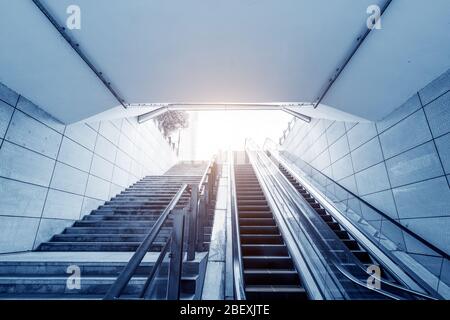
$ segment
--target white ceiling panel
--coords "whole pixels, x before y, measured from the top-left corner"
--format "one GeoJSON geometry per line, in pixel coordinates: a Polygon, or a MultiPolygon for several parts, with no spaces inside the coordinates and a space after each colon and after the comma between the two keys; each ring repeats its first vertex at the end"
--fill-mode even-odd
{"type": "Polygon", "coordinates": [[[71,123],[112,107],[118,103],[99,81],[95,75],[79,57],[75,55],[73,50],[31,1],[24,1],[0,0],[0,82],[28,98],[58,119],[66,123],[71,123]]]}

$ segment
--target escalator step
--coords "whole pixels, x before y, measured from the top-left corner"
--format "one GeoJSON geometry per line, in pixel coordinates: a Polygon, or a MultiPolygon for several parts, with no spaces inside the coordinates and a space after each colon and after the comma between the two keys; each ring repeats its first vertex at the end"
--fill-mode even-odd
{"type": "Polygon", "coordinates": [[[250,285],[300,285],[300,281],[297,272],[294,270],[272,269],[245,269],[244,272],[244,279],[247,286],[250,285]]]}
{"type": "Polygon", "coordinates": [[[240,234],[279,234],[279,231],[277,227],[275,226],[242,226],[241,224],[240,229],[240,234]]]}
{"type": "Polygon", "coordinates": [[[307,300],[307,295],[305,289],[299,286],[292,285],[280,286],[261,286],[253,285],[251,286],[246,286],[246,298],[250,300],[262,300],[266,299],[273,300],[284,300],[288,299],[297,300],[307,300]]]}
{"type": "Polygon", "coordinates": [[[289,256],[243,256],[243,260],[244,268],[255,269],[261,268],[264,269],[293,269],[294,267],[292,260],[289,256]]]}
{"type": "Polygon", "coordinates": [[[247,235],[243,234],[245,235],[241,235],[240,240],[241,240],[241,244],[283,244],[283,238],[279,235],[257,234],[247,235]]]}
{"type": "Polygon", "coordinates": [[[282,244],[266,245],[268,244],[241,244],[242,254],[245,256],[288,256],[288,251],[286,245],[282,244]]]}

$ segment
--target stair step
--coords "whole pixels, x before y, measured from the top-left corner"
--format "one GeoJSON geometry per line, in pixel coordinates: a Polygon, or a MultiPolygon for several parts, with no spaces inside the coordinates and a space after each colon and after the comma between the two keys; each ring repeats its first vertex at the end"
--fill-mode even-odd
{"type": "MultiPolygon", "coordinates": [[[[109,242],[44,242],[39,246],[38,251],[99,251],[110,252],[114,251],[121,252],[135,251],[141,243],[139,242],[129,242],[125,243],[109,242]]],[[[155,242],[152,246],[149,251],[160,251],[166,242],[155,242]]]]}

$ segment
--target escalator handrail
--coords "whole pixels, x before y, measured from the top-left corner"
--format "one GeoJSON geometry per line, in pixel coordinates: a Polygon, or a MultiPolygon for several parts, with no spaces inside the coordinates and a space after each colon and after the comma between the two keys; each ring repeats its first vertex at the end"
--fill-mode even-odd
{"type": "MultiPolygon", "coordinates": [[[[436,298],[431,296],[414,290],[397,285],[384,280],[380,278],[379,280],[381,284],[388,286],[407,293],[413,295],[417,296],[424,299],[435,300],[439,300],[436,298]]],[[[368,287],[364,284],[359,283],[359,280],[353,281],[350,277],[355,278],[347,271],[343,272],[344,269],[333,261],[334,265],[337,269],[339,271],[346,277],[348,278],[357,284],[365,287],[371,289],[376,289],[374,290],[382,294],[383,294],[383,290],[379,290],[374,288],[370,288],[368,287]]],[[[358,265],[363,271],[369,275],[370,275],[366,270],[359,265],[358,265]]],[[[387,293],[384,295],[389,296],[387,295],[392,295],[391,293],[387,293]]],[[[267,156],[264,152],[261,153],[267,156]]]]}
{"type": "MultiPolygon", "coordinates": [[[[371,209],[375,211],[384,218],[420,242],[431,250],[442,256],[444,258],[448,260],[450,259],[450,255],[435,246],[423,238],[407,228],[388,215],[372,205],[363,199],[334,180],[318,170],[306,162],[302,160],[304,164],[305,164],[315,172],[321,175],[330,181],[338,186],[353,197],[357,199],[365,205],[371,209]]],[[[265,147],[268,142],[275,144],[270,138],[267,138],[264,144],[265,147]]],[[[264,150],[266,150],[270,152],[269,148],[264,150]]]]}
{"type": "Polygon", "coordinates": [[[228,171],[229,183],[229,200],[231,217],[232,231],[232,260],[233,280],[234,296],[235,300],[245,300],[246,296],[244,286],[243,266],[241,246],[240,239],[240,230],[238,213],[237,208],[237,196],[235,180],[233,155],[230,150],[228,157],[229,161],[228,171]]]}

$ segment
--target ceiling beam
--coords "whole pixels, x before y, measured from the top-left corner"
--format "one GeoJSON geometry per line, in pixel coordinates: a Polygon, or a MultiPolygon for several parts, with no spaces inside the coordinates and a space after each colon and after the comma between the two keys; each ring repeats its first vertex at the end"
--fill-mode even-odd
{"type": "Polygon", "coordinates": [[[164,106],[159,108],[158,108],[142,115],[138,116],[138,123],[141,124],[152,119],[169,111],[168,107],[164,106]]]}
{"type": "Polygon", "coordinates": [[[291,108],[283,107],[282,110],[287,113],[299,119],[308,123],[310,123],[312,118],[303,114],[300,113],[295,110],[289,109],[291,108]]]}
{"type": "Polygon", "coordinates": [[[56,19],[42,3],[40,0],[32,0],[36,6],[45,16],[53,26],[60,34],[78,55],[88,66],[100,80],[104,85],[111,93],[119,103],[121,105],[125,108],[127,108],[127,103],[116,90],[112,87],[111,82],[107,80],[103,73],[99,71],[99,70],[89,59],[80,47],[79,43],[71,38],[67,32],[65,27],[59,23],[56,19]]]}

